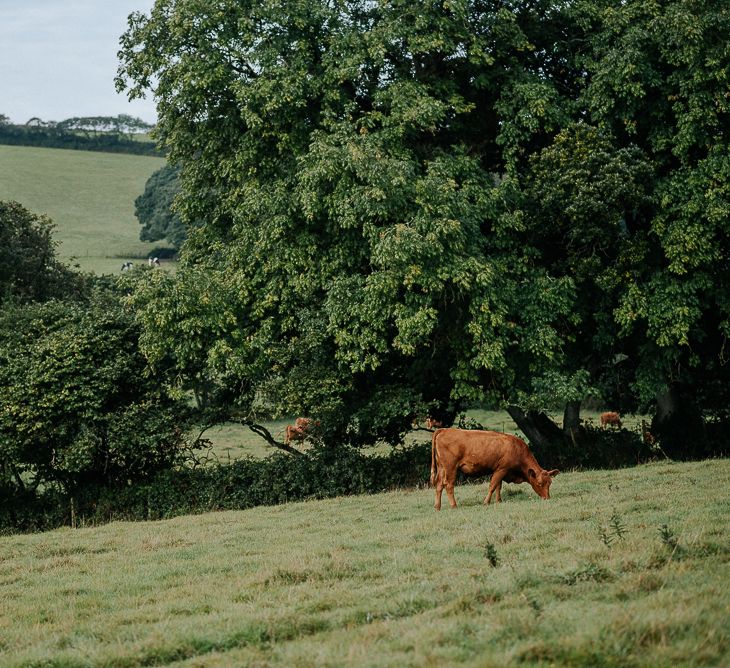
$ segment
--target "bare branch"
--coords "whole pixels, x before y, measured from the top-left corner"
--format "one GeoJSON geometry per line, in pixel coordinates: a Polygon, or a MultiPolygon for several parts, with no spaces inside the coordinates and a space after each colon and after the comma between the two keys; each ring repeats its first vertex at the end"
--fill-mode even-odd
{"type": "Polygon", "coordinates": [[[270,446],[286,451],[293,454],[302,455],[303,453],[287,444],[282,442],[276,441],[268,429],[261,425],[257,424],[245,419],[241,419],[241,424],[248,427],[252,431],[263,438],[270,446]]]}

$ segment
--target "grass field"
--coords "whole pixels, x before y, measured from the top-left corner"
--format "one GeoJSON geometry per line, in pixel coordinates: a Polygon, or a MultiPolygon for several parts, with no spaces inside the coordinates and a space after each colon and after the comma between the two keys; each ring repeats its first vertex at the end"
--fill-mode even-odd
{"type": "Polygon", "coordinates": [[[115,523],[99,527],[0,538],[0,666],[142,666],[500,666],[504,665],[641,666],[730,665],[730,496],[730,459],[691,463],[657,463],[629,469],[562,474],[554,481],[551,500],[543,503],[525,486],[507,485],[502,505],[482,507],[483,486],[468,485],[457,488],[458,510],[432,511],[433,491],[419,489],[180,518],[154,523],[115,523]]]}
{"type": "MultiPolygon", "coordinates": [[[[209,429],[204,435],[212,444],[210,455],[217,461],[225,462],[247,456],[261,458],[271,453],[272,449],[261,437],[237,423],[229,423],[209,429]]],[[[481,409],[467,410],[467,416],[476,420],[487,429],[516,434],[525,438],[506,411],[490,411],[481,409]]],[[[293,423],[294,417],[264,423],[275,438],[283,440],[286,425],[293,423]]],[[[651,421],[648,416],[628,415],[622,417],[624,428],[639,431],[642,418],[651,421]]],[[[406,443],[431,439],[431,432],[418,430],[406,436],[406,443]]],[[[598,426],[600,412],[596,411],[582,411],[581,418],[598,426]]],[[[375,453],[381,454],[390,450],[390,446],[384,444],[371,449],[375,453]]],[[[307,444],[293,443],[298,449],[307,449],[307,444]]],[[[558,424],[562,423],[562,415],[552,415],[558,424]]]]}
{"type": "Polygon", "coordinates": [[[154,247],[162,244],[144,243],[139,240],[140,225],[134,214],[134,201],[143,191],[148,177],[165,163],[163,159],[143,156],[59,149],[9,146],[0,145],[0,199],[18,201],[34,213],[49,215],[56,225],[55,238],[60,242],[58,253],[63,262],[75,257],[82,270],[100,273],[117,273],[125,260],[140,262],[154,247]]]}

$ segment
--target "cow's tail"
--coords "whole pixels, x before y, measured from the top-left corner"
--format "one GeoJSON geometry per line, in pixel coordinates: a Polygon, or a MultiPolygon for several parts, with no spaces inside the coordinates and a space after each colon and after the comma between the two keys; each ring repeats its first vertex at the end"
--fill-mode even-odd
{"type": "Polygon", "coordinates": [[[438,428],[433,434],[432,439],[431,462],[430,485],[432,488],[435,484],[436,474],[436,459],[435,455],[436,443],[436,437],[439,432],[438,428]]]}

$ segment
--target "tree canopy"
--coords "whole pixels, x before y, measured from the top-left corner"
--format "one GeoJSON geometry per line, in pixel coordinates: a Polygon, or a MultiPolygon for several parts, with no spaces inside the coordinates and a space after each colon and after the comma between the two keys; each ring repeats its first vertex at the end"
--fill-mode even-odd
{"type": "Polygon", "coordinates": [[[7,300],[28,301],[42,301],[71,294],[79,287],[79,277],[57,259],[55,254],[56,244],[52,236],[53,224],[47,217],[31,213],[19,203],[10,201],[0,201],[0,306],[7,300]]]}
{"type": "Polygon", "coordinates": [[[117,85],[134,97],[153,92],[158,104],[157,140],[181,170],[180,214],[185,221],[201,221],[185,244],[181,269],[174,278],[153,277],[134,294],[151,358],[172,355],[181,372],[213,384],[220,400],[248,414],[261,406],[318,415],[331,438],[352,442],[397,438],[419,410],[450,415],[471,401],[507,404],[530,437],[543,436],[533,418],[550,404],[576,404],[590,392],[629,409],[702,381],[705,404],[720,406],[727,373],[724,350],[728,326],[728,94],[730,9],[720,0],[639,1],[451,0],[445,3],[353,0],[201,3],[196,0],[157,0],[149,15],[133,14],[122,40],[117,85]]]}
{"type": "Polygon", "coordinates": [[[24,493],[61,484],[70,493],[84,485],[122,485],[180,463],[189,444],[190,412],[187,399],[171,389],[172,381],[164,371],[171,365],[157,365],[157,374],[153,374],[139,346],[140,329],[123,300],[130,287],[117,282],[131,279],[77,274],[56,259],[50,219],[33,214],[16,202],[0,202],[0,505],[23,503],[24,493]]]}
{"type": "Polygon", "coordinates": [[[179,169],[167,164],[150,176],[146,183],[144,193],[135,200],[135,214],[142,226],[139,237],[143,241],[152,241],[167,240],[176,248],[180,248],[186,237],[186,230],[179,216],[174,210],[174,201],[179,191],[179,169]]]}

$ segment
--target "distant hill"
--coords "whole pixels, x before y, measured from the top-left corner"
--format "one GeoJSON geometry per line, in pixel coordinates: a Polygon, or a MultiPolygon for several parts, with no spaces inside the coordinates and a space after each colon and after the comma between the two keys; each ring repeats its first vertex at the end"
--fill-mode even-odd
{"type": "Polygon", "coordinates": [[[18,201],[32,211],[48,215],[57,225],[55,237],[59,242],[59,256],[66,261],[75,256],[82,269],[99,273],[117,273],[123,261],[143,262],[150,251],[160,244],[140,242],[140,226],[134,214],[134,200],[141,194],[150,175],[164,164],[164,158],[97,152],[0,145],[0,199],[18,201]]]}

